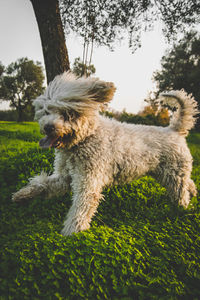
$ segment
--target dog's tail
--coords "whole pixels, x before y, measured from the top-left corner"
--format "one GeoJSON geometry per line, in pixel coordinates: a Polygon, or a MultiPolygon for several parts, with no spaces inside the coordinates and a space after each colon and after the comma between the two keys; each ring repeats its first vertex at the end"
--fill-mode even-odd
{"type": "Polygon", "coordinates": [[[179,91],[175,91],[165,92],[160,95],[161,100],[161,104],[166,104],[171,107],[171,108],[175,106],[176,110],[173,114],[172,118],[169,125],[170,128],[178,132],[182,135],[187,136],[187,135],[189,131],[194,125],[196,121],[195,115],[197,115],[198,114],[197,103],[190,93],[189,96],[183,89],[179,91]]]}

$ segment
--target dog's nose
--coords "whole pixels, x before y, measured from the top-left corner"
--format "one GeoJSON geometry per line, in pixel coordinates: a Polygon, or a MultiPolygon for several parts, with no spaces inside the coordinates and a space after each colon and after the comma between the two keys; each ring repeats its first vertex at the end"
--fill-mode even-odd
{"type": "Polygon", "coordinates": [[[55,128],[53,124],[47,124],[44,126],[44,130],[47,134],[51,134],[54,130],[55,128]]]}

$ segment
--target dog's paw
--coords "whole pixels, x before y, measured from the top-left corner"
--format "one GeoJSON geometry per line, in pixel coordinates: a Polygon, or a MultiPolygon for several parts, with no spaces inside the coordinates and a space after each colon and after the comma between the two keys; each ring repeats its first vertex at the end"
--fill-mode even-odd
{"type": "Polygon", "coordinates": [[[25,193],[20,190],[20,191],[17,192],[13,194],[11,199],[12,199],[13,202],[18,202],[16,203],[23,202],[29,198],[30,197],[27,197],[26,193],[25,193]]]}
{"type": "Polygon", "coordinates": [[[31,186],[26,186],[28,187],[23,188],[17,192],[12,195],[12,201],[15,202],[23,202],[32,198],[38,194],[38,192],[35,188],[31,186]]]}
{"type": "Polygon", "coordinates": [[[69,236],[73,234],[74,233],[78,233],[82,231],[88,230],[90,228],[90,224],[87,222],[88,223],[82,222],[80,221],[82,220],[76,220],[75,222],[75,220],[70,223],[69,220],[66,220],[64,224],[64,226],[62,230],[61,231],[61,235],[65,236],[69,236]]]}

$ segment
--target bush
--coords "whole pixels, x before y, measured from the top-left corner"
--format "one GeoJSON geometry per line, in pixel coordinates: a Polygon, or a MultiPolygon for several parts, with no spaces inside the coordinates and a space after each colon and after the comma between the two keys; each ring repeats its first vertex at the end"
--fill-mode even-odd
{"type": "Polygon", "coordinates": [[[17,119],[17,111],[15,110],[4,110],[6,111],[1,110],[0,113],[0,120],[3,121],[16,121],[17,119]]]}
{"type": "MultiPolygon", "coordinates": [[[[16,110],[0,110],[0,121],[15,121],[15,123],[18,119],[18,114],[16,110]]],[[[22,117],[23,121],[33,121],[34,117],[34,114],[32,110],[23,111],[23,113],[22,117]]]]}
{"type": "MultiPolygon", "coordinates": [[[[52,172],[53,153],[49,151],[39,150],[36,143],[36,137],[40,138],[38,127],[33,123],[29,124],[21,124],[15,132],[13,123],[4,124],[0,122],[0,129],[4,131],[4,141],[0,149],[3,158],[0,165],[1,199],[0,204],[1,210],[0,243],[1,247],[0,268],[0,299],[138,299],[199,299],[200,271],[200,241],[199,237],[200,225],[200,211],[199,198],[193,198],[190,210],[185,210],[170,203],[163,187],[150,177],[145,177],[125,186],[117,186],[104,191],[104,198],[92,223],[91,229],[65,238],[59,234],[66,213],[71,204],[70,195],[63,197],[47,200],[40,197],[22,205],[9,202],[11,193],[25,184],[29,178],[44,169],[48,172],[52,172]]],[[[188,138],[194,159],[194,169],[193,178],[199,189],[200,137],[197,133],[188,138]]]]}
{"type": "Polygon", "coordinates": [[[167,126],[169,122],[169,118],[168,117],[164,115],[162,111],[160,112],[156,115],[152,113],[146,114],[141,113],[137,114],[127,113],[126,111],[120,112],[108,111],[104,111],[102,114],[110,118],[113,118],[121,122],[136,124],[150,125],[163,126],[163,127],[167,126]]]}

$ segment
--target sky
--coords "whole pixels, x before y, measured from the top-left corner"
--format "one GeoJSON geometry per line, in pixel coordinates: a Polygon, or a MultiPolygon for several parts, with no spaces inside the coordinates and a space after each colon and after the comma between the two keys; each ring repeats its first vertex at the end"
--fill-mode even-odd
{"type": "MultiPolygon", "coordinates": [[[[116,45],[114,52],[110,51],[104,47],[94,48],[92,63],[95,65],[96,71],[95,75],[103,80],[114,82],[117,89],[113,100],[110,105],[112,109],[120,111],[124,109],[128,112],[132,113],[136,113],[141,110],[145,106],[144,100],[149,91],[153,90],[155,85],[152,81],[153,72],[160,69],[160,60],[168,46],[161,33],[161,25],[157,24],[154,31],[142,34],[142,46],[133,55],[128,47],[127,41],[122,42],[121,45],[116,45]]],[[[0,61],[6,66],[11,63],[22,57],[27,57],[32,60],[39,61],[44,65],[42,50],[39,33],[33,9],[30,0],[0,0],[0,61]]],[[[74,35],[66,36],[66,42],[71,66],[76,57],[82,57],[82,44],[80,39],[74,35]]]]}

